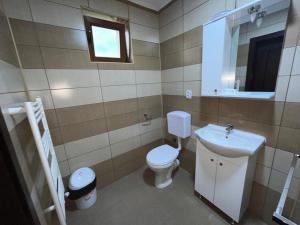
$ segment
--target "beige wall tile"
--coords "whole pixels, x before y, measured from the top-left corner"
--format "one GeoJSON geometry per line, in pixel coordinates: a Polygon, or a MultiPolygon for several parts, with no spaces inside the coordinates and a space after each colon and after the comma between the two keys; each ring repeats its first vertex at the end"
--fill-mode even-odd
{"type": "Polygon", "coordinates": [[[71,142],[65,143],[66,155],[69,157],[67,158],[72,158],[77,156],[82,155],[95,150],[103,148],[110,145],[109,144],[108,133],[105,133],[101,134],[93,136],[86,138],[81,139],[71,142]]]}
{"type": "Polygon", "coordinates": [[[137,70],[135,71],[136,77],[136,82],[137,84],[150,83],[160,83],[161,81],[161,71],[154,71],[141,70],[137,70]]]}
{"type": "Polygon", "coordinates": [[[136,98],[137,96],[136,89],[136,85],[124,85],[120,86],[114,86],[102,87],[102,91],[103,97],[104,102],[121,100],[125,99],[136,98]]]}
{"type": "Polygon", "coordinates": [[[101,85],[104,86],[118,85],[131,84],[135,84],[135,71],[131,70],[102,70],[101,72],[100,70],[100,75],[101,85]]]}
{"type": "Polygon", "coordinates": [[[281,125],[285,127],[298,128],[300,128],[300,122],[299,118],[300,112],[300,103],[292,103],[286,102],[285,105],[284,111],[282,119],[282,121],[281,125]]]}
{"type": "Polygon", "coordinates": [[[142,145],[145,145],[160,139],[163,137],[163,133],[161,128],[159,129],[153,130],[144,134],[141,135],[141,141],[142,145]]]}
{"type": "Polygon", "coordinates": [[[57,145],[59,146],[55,146],[55,151],[58,162],[61,162],[66,160],[67,158],[65,150],[64,145],[57,145]]]}
{"type": "Polygon", "coordinates": [[[275,151],[275,149],[271,147],[267,146],[266,146],[258,152],[258,154],[257,163],[264,166],[268,167],[272,167],[273,160],[275,151]]]}
{"type": "Polygon", "coordinates": [[[5,12],[8,17],[15,18],[23,20],[31,21],[32,19],[29,5],[27,0],[4,0],[2,1],[4,6],[5,12]]]}
{"type": "Polygon", "coordinates": [[[161,58],[161,66],[162,70],[164,70],[174,68],[180,67],[184,66],[184,56],[183,51],[180,51],[166,55],[162,55],[161,58]]]}
{"type": "Polygon", "coordinates": [[[44,69],[23,69],[23,75],[26,86],[28,90],[40,90],[49,89],[49,86],[46,74],[44,69]]]}
{"type": "Polygon", "coordinates": [[[110,148],[108,147],[106,147],[83,155],[70,159],[69,162],[71,172],[73,172],[77,169],[84,166],[88,167],[96,164],[107,160],[111,158],[110,148]]]}
{"type": "Polygon", "coordinates": [[[109,132],[109,136],[110,142],[111,144],[119,142],[123,140],[125,140],[135,136],[138,136],[139,134],[139,125],[137,124],[130,126],[115,130],[109,132]]]}
{"type": "Polygon", "coordinates": [[[184,49],[193,48],[193,47],[202,46],[202,35],[203,37],[202,30],[202,26],[199,26],[189,31],[184,33],[184,49]]]}
{"type": "Polygon", "coordinates": [[[111,147],[112,157],[116,157],[116,156],[120,155],[137,148],[141,146],[141,143],[140,136],[136,136],[128,139],[111,145],[111,147]]]}
{"type": "Polygon", "coordinates": [[[289,102],[300,102],[300,91],[299,93],[300,85],[300,75],[298,76],[292,76],[290,79],[286,101],[289,102]]]}
{"type": "Polygon", "coordinates": [[[48,0],[48,1],[60,4],[67,5],[72,7],[79,8],[79,10],[81,6],[88,6],[88,0],[48,0]]]}
{"type": "Polygon", "coordinates": [[[88,51],[63,49],[55,48],[41,47],[41,49],[46,69],[97,69],[97,64],[93,63],[90,63],[88,51]]]}
{"type": "Polygon", "coordinates": [[[176,0],[169,6],[161,12],[160,11],[159,19],[160,27],[164,26],[168,24],[172,21],[173,21],[177,18],[182,16],[183,14],[183,8],[182,10],[183,5],[181,0],[176,0]]]}
{"type": "Polygon", "coordinates": [[[286,99],[290,77],[291,76],[279,76],[277,79],[275,94],[275,100],[278,101],[285,101],[286,99]]]}
{"type": "Polygon", "coordinates": [[[183,1],[184,14],[185,13],[186,13],[194,9],[200,5],[201,5],[209,0],[191,0],[189,1],[183,1]]]}
{"type": "Polygon", "coordinates": [[[21,70],[13,65],[12,65],[1,60],[0,61],[0,68],[1,66],[0,75],[0,93],[15,92],[21,91],[25,91],[25,87],[22,76],[21,71],[21,70]]]}
{"type": "Polygon", "coordinates": [[[78,69],[76,70],[72,69],[47,69],[46,71],[50,86],[51,89],[75,88],[82,87],[87,87],[100,86],[100,82],[99,77],[98,70],[84,70],[78,69]]]}
{"type": "Polygon", "coordinates": [[[144,123],[140,123],[139,126],[140,133],[143,134],[149,132],[153,130],[155,130],[159,129],[163,127],[163,121],[162,117],[154,119],[153,120],[152,118],[151,123],[146,122],[144,123]]]}
{"type": "Polygon", "coordinates": [[[161,107],[162,103],[161,98],[161,96],[149,96],[147,97],[143,97],[138,99],[139,105],[139,109],[155,108],[160,107],[161,107]]]}
{"type": "Polygon", "coordinates": [[[131,6],[129,6],[129,20],[134,23],[158,29],[159,27],[159,19],[157,14],[144,10],[143,9],[131,6]]]}
{"type": "Polygon", "coordinates": [[[21,62],[22,65],[24,69],[44,69],[44,65],[41,54],[40,48],[36,46],[31,46],[19,45],[17,46],[21,62]]]}
{"type": "Polygon", "coordinates": [[[267,186],[268,184],[271,172],[271,168],[267,167],[257,164],[256,167],[255,176],[254,180],[258,183],[262,185],[267,186]]]}
{"type": "Polygon", "coordinates": [[[281,127],[279,133],[278,139],[277,148],[300,154],[300,130],[298,129],[289,128],[285,127],[281,127]]]}
{"type": "Polygon", "coordinates": [[[41,97],[43,104],[44,109],[53,109],[54,107],[54,106],[51,94],[49,90],[43,90],[41,91],[28,91],[28,95],[30,99],[30,100],[34,101],[36,97],[41,97]]]}
{"type": "Polygon", "coordinates": [[[201,80],[202,68],[202,64],[196,64],[192,65],[184,66],[184,81],[188,81],[201,80]]]}
{"type": "Polygon", "coordinates": [[[169,83],[162,83],[162,93],[165,95],[183,95],[183,82],[173,82],[169,83]]]}
{"type": "Polygon", "coordinates": [[[105,113],[104,112],[104,108],[103,103],[98,103],[94,104],[89,104],[73,106],[73,107],[56,108],[56,112],[58,120],[61,126],[88,121],[104,118],[105,113]]]}
{"type": "Polygon", "coordinates": [[[184,35],[182,34],[177,36],[176,36],[163,42],[161,42],[160,49],[161,55],[164,56],[169,55],[167,54],[175,53],[179,51],[182,51],[184,48],[183,41],[184,43],[184,35]]]}
{"type": "Polygon", "coordinates": [[[107,128],[105,119],[98,119],[96,120],[88,121],[80,123],[72,124],[66,126],[62,126],[61,129],[63,139],[65,143],[74,141],[93,136],[107,132],[107,128]]]}
{"type": "Polygon", "coordinates": [[[260,122],[273,125],[279,125],[280,123],[284,107],[284,102],[262,101],[257,101],[253,100],[245,101],[247,100],[229,99],[221,99],[220,102],[219,113],[221,116],[230,117],[233,119],[239,119],[251,121],[260,122]]]}
{"type": "MultiPolygon", "coordinates": [[[[293,158],[293,154],[289,152],[278,149],[276,149],[273,166],[273,168],[277,170],[286,174],[288,174],[291,164],[293,158]]],[[[296,167],[294,173],[294,177],[300,178],[300,162],[297,162],[296,167]]]]}
{"type": "Polygon", "coordinates": [[[62,161],[64,162],[59,162],[59,166],[61,174],[62,177],[66,177],[71,174],[68,162],[66,161],[62,161]]]}
{"type": "Polygon", "coordinates": [[[183,33],[183,17],[180,17],[175,20],[174,20],[168,24],[160,28],[159,34],[159,38],[160,42],[163,42],[167,40],[183,33]]]}
{"type": "Polygon", "coordinates": [[[104,12],[108,14],[116,16],[120,16],[121,18],[128,19],[128,8],[127,4],[123,3],[119,1],[113,0],[100,0],[102,1],[96,0],[89,0],[89,7],[101,11],[99,12],[104,12]]]}
{"type": "Polygon", "coordinates": [[[226,5],[225,1],[215,0],[210,0],[212,1],[208,1],[197,8],[196,8],[190,12],[184,15],[184,31],[188,31],[194,28],[204,24],[204,23],[209,21],[215,14],[224,10],[225,10],[226,6],[226,5]]]}
{"type": "Polygon", "coordinates": [[[17,44],[30,45],[32,45],[37,46],[38,44],[38,39],[37,39],[35,23],[34,23],[30,21],[16,19],[10,18],[10,22],[13,32],[15,40],[17,44]]]}
{"type": "Polygon", "coordinates": [[[184,50],[184,65],[186,66],[191,65],[198,64],[202,63],[202,48],[200,47],[193,47],[195,48],[190,48],[186,50],[184,50]]]}
{"type": "Polygon", "coordinates": [[[155,43],[159,43],[159,30],[155,28],[148,27],[138,24],[134,23],[130,23],[131,35],[132,38],[134,39],[151,42],[155,43]]]}
{"type": "Polygon", "coordinates": [[[279,70],[279,76],[284,75],[290,75],[293,63],[295,51],[296,48],[294,47],[290,47],[292,48],[284,48],[282,52],[281,60],[279,70]]]}
{"type": "Polygon", "coordinates": [[[153,57],[159,57],[159,44],[157,43],[150,42],[138,40],[133,39],[132,42],[133,54],[135,55],[139,55],[153,57]]]}
{"type": "Polygon", "coordinates": [[[102,99],[100,87],[88,87],[90,88],[85,88],[67,89],[53,90],[51,91],[53,98],[54,104],[56,108],[61,108],[74,106],[79,105],[91,104],[98,103],[102,102],[102,99]]]}
{"type": "Polygon", "coordinates": [[[137,70],[156,70],[154,71],[160,70],[160,59],[157,57],[138,56],[135,56],[134,59],[134,68],[137,70]]]}
{"type": "Polygon", "coordinates": [[[118,115],[131,112],[136,112],[138,109],[138,100],[135,98],[131,99],[129,99],[116,101],[106,102],[104,104],[105,113],[107,117],[111,116],[118,115]]]}
{"type": "Polygon", "coordinates": [[[162,82],[170,82],[183,81],[183,67],[179,67],[170,69],[164,70],[162,70],[162,82]]]}
{"type": "Polygon", "coordinates": [[[35,22],[43,23],[52,25],[65,27],[79,29],[84,30],[84,28],[81,11],[78,9],[46,1],[34,0],[29,0],[30,5],[33,18],[35,22]]]}
{"type": "Polygon", "coordinates": [[[126,127],[136,124],[139,122],[139,117],[138,112],[131,112],[129,113],[112,116],[107,118],[107,122],[108,130],[110,131],[126,127]]]}
{"type": "MultiPolygon", "coordinates": [[[[284,48],[293,47],[297,45],[298,37],[300,29],[300,16],[295,14],[296,15],[292,15],[290,14],[289,16],[286,33],[285,37],[284,48]]],[[[294,4],[295,0],[293,3],[294,4]]]]}
{"type": "Polygon", "coordinates": [[[75,49],[84,50],[88,50],[87,40],[85,31],[81,30],[68,28],[49,25],[40,23],[36,23],[35,25],[36,33],[40,46],[59,48],[75,49]]]}
{"type": "Polygon", "coordinates": [[[296,51],[293,65],[292,70],[292,75],[300,75],[300,47],[299,45],[296,49],[296,51]]]}
{"type": "Polygon", "coordinates": [[[161,83],[155,83],[153,84],[141,84],[137,85],[137,97],[143,97],[150,96],[161,95],[162,91],[161,83]]]}

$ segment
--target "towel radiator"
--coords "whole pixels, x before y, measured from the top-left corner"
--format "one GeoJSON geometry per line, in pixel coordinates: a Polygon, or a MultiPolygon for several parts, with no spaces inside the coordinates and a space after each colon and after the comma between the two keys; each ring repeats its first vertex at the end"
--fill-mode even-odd
{"type": "Polygon", "coordinates": [[[9,108],[8,111],[11,115],[22,113],[26,113],[28,118],[28,119],[41,161],[42,165],[50,191],[53,202],[53,205],[44,210],[46,213],[51,211],[56,210],[59,221],[61,225],[66,225],[65,202],[65,191],[55,152],[50,134],[49,128],[47,122],[41,98],[38,97],[34,102],[26,102],[19,107],[9,108]]]}
{"type": "Polygon", "coordinates": [[[287,218],[285,218],[282,214],[285,204],[288,194],[288,193],[291,183],[293,176],[294,171],[297,163],[297,161],[300,157],[300,155],[295,153],[292,161],[291,164],[287,177],[282,193],[276,209],[274,213],[273,214],[273,220],[279,224],[282,225],[297,225],[297,224],[287,218]]]}

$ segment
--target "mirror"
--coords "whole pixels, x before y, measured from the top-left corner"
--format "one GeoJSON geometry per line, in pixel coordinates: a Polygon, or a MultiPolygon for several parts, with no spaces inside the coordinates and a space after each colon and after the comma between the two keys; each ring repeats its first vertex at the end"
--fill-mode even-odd
{"type": "Polygon", "coordinates": [[[280,60],[283,47],[285,34],[287,23],[289,7],[286,2],[279,2],[265,8],[261,4],[253,5],[247,9],[247,13],[242,16],[234,18],[232,21],[232,32],[230,60],[230,66],[235,77],[234,89],[238,91],[257,92],[275,92],[280,60]]]}

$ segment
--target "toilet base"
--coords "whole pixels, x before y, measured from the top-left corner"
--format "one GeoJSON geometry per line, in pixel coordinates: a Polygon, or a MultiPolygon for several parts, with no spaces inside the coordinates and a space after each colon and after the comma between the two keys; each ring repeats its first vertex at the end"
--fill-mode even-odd
{"type": "Polygon", "coordinates": [[[160,189],[165,188],[170,185],[172,184],[172,174],[173,170],[177,168],[178,167],[180,163],[178,159],[176,159],[173,164],[173,165],[167,168],[161,169],[157,169],[151,168],[155,173],[155,186],[160,189]]]}
{"type": "Polygon", "coordinates": [[[172,184],[172,178],[170,178],[165,181],[156,185],[157,188],[161,189],[165,188],[170,185],[172,184]]]}

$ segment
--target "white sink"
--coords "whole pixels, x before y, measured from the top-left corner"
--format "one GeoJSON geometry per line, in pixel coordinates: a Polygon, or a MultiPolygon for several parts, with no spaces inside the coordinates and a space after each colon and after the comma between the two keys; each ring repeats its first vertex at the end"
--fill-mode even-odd
{"type": "Polygon", "coordinates": [[[233,158],[237,157],[250,156],[254,154],[262,147],[266,140],[265,137],[248,132],[246,132],[239,130],[233,129],[229,135],[226,135],[226,127],[225,127],[210,124],[205,127],[199,129],[195,131],[196,135],[199,139],[201,143],[205,146],[211,151],[223,156],[233,158]]]}

